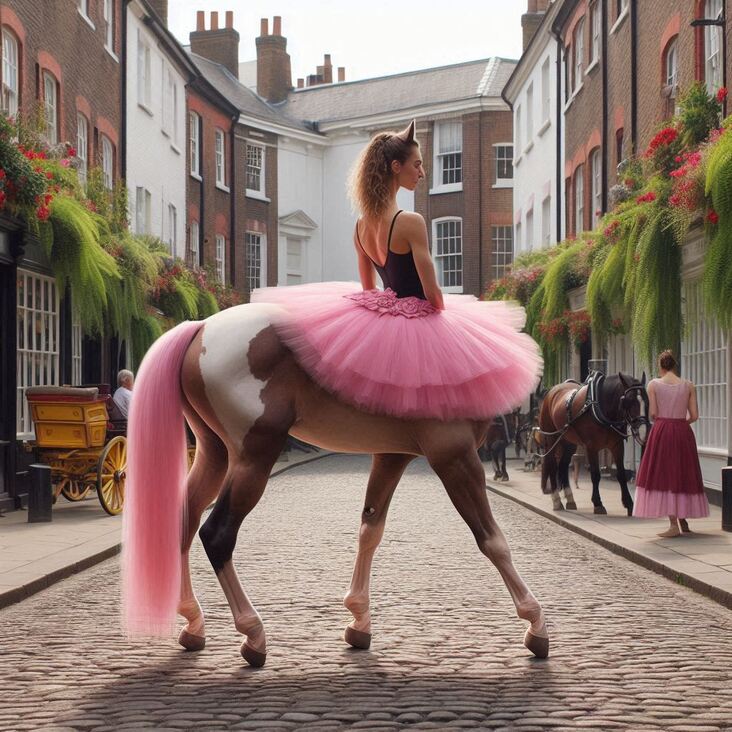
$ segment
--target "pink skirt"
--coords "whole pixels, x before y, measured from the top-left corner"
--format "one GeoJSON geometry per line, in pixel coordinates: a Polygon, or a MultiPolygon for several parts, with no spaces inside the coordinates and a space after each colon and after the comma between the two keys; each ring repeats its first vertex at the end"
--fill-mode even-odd
{"type": "Polygon", "coordinates": [[[468,295],[445,295],[445,310],[437,311],[428,302],[414,297],[398,298],[391,289],[363,291],[357,282],[329,282],[285,287],[263,288],[253,292],[251,301],[283,305],[282,316],[274,322],[276,330],[304,370],[321,386],[342,400],[368,412],[406,418],[434,418],[446,421],[464,419],[484,420],[513,410],[534,390],[542,373],[542,359],[535,341],[520,331],[526,319],[522,307],[504,302],[485,302],[468,295]]]}
{"type": "Polygon", "coordinates": [[[709,515],[709,508],[704,489],[696,442],[692,429],[685,419],[658,418],[654,423],[643,453],[636,480],[636,492],[633,516],[652,518],[671,516],[682,518],[701,518],[709,515]]]}

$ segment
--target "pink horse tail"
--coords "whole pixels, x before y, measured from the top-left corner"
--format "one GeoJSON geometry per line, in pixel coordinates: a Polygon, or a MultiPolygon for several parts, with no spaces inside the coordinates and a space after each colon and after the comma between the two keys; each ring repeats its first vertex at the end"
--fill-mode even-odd
{"type": "Polygon", "coordinates": [[[181,542],[184,513],[185,480],[187,472],[185,431],[181,395],[180,373],[185,354],[193,338],[204,323],[191,321],[182,323],[159,338],[147,352],[135,380],[128,422],[128,462],[123,527],[122,585],[123,623],[128,635],[161,635],[172,631],[180,592],[181,570],[181,542]]]}

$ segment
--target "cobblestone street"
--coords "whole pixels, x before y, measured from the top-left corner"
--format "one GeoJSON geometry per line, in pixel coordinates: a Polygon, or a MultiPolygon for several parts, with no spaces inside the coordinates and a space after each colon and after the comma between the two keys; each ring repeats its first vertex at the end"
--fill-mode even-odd
{"type": "Polygon", "coordinates": [[[263,670],[250,669],[239,655],[239,640],[221,589],[197,539],[193,550],[193,581],[207,617],[207,647],[202,653],[184,653],[173,639],[129,642],[119,632],[119,558],[113,559],[0,612],[2,668],[6,700],[0,709],[1,730],[74,729],[311,729],[464,728],[537,730],[560,729],[710,731],[732,728],[732,612],[635,565],[505,499],[490,497],[497,518],[509,539],[517,567],[545,608],[553,635],[549,660],[534,660],[522,644],[524,628],[495,569],[485,559],[424,460],[412,463],[394,497],[382,546],[375,556],[372,589],[373,641],[370,651],[352,651],[339,639],[350,616],[340,603],[351,577],[360,514],[370,462],[368,457],[330,456],[274,477],[259,505],[242,526],[235,556],[242,583],[265,621],[269,654],[263,670]]]}

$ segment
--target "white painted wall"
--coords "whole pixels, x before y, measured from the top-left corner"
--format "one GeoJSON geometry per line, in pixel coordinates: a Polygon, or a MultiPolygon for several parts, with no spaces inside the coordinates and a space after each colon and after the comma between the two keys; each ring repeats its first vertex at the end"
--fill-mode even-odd
{"type": "Polygon", "coordinates": [[[186,193],[186,161],[187,143],[185,129],[186,113],[185,80],[158,45],[155,37],[141,21],[142,9],[133,1],[127,7],[127,56],[129,60],[127,78],[127,175],[131,231],[137,232],[136,187],[145,187],[151,194],[150,233],[166,242],[170,240],[169,204],[176,206],[177,218],[174,255],[185,257],[186,193]],[[145,109],[138,102],[138,38],[142,38],[150,49],[151,94],[149,107],[145,109]],[[163,131],[164,82],[167,78],[168,70],[172,70],[177,89],[176,104],[176,129],[167,136],[163,131]]]}

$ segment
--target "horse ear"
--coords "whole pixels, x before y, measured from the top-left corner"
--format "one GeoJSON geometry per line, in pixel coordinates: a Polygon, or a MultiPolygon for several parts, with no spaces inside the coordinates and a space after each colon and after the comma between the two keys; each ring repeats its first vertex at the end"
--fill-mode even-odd
{"type": "Polygon", "coordinates": [[[645,386],[646,382],[646,372],[644,371],[642,372],[641,385],[645,386]]]}
{"type": "Polygon", "coordinates": [[[621,383],[626,389],[630,387],[624,376],[621,372],[618,372],[618,376],[621,383]]]}

